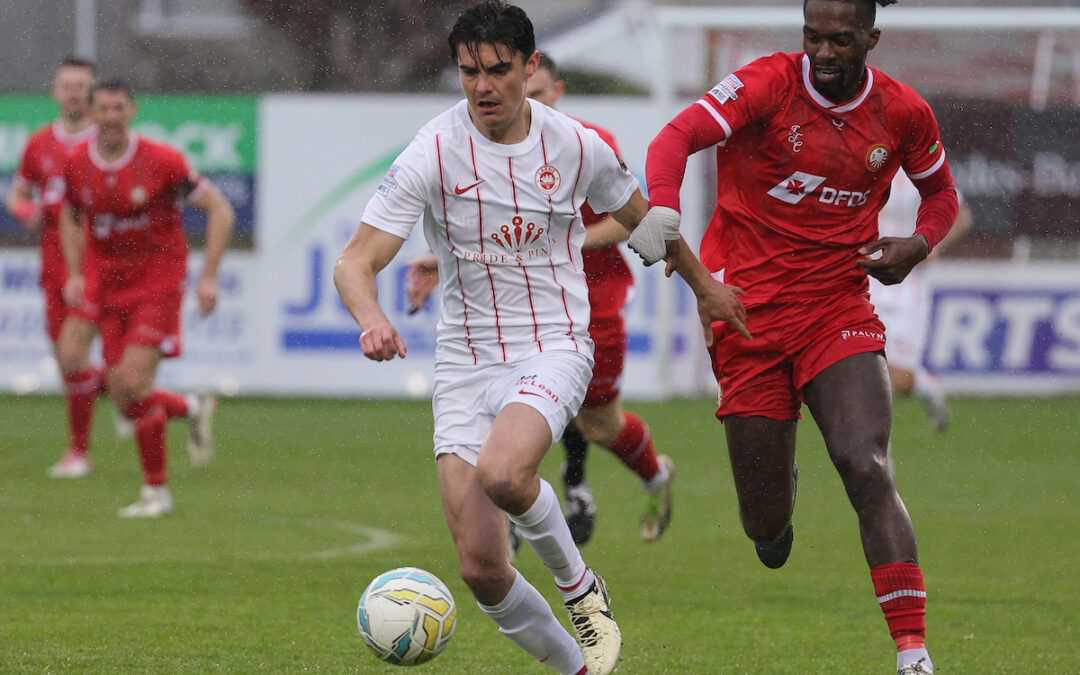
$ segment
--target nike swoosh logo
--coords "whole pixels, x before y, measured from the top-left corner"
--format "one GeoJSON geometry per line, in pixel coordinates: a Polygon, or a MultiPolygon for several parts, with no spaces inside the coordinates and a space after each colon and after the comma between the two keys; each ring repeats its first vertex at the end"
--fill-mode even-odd
{"type": "Polygon", "coordinates": [[[484,182],[484,178],[478,181],[463,188],[459,186],[455,186],[454,190],[456,195],[461,195],[478,186],[484,182]]]}
{"type": "Polygon", "coordinates": [[[523,389],[518,391],[519,394],[531,395],[544,398],[544,396],[535,392],[529,391],[523,389]]]}

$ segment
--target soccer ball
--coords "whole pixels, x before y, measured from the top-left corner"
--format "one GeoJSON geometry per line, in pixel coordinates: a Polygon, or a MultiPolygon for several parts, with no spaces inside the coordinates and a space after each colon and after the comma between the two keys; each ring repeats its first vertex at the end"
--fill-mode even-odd
{"type": "Polygon", "coordinates": [[[456,605],[451,593],[439,578],[424,570],[413,567],[402,567],[385,572],[374,579],[363,592],[358,605],[357,618],[360,635],[365,643],[378,658],[391,664],[411,666],[426,662],[438,655],[446,646],[454,632],[456,624],[456,605]]]}

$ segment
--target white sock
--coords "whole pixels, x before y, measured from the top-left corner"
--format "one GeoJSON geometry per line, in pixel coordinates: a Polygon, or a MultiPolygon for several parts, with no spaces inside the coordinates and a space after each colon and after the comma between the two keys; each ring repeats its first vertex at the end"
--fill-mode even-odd
{"type": "Polygon", "coordinates": [[[657,472],[652,478],[647,481],[642,481],[642,488],[645,493],[654,493],[667,484],[670,479],[670,473],[667,468],[661,461],[657,463],[658,468],[657,472]]]}
{"type": "Polygon", "coordinates": [[[201,402],[198,395],[190,393],[185,396],[188,407],[187,419],[195,419],[201,411],[201,402]]]}
{"type": "Polygon", "coordinates": [[[517,572],[513,585],[505,598],[495,606],[478,605],[499,627],[499,631],[515,644],[545,665],[566,675],[573,675],[581,671],[585,665],[584,658],[576,641],[556,619],[550,606],[537,589],[530,584],[521,574],[517,572]]]}
{"type": "Polygon", "coordinates": [[[510,515],[511,520],[518,526],[518,531],[555,578],[559,591],[565,602],[580,596],[592,585],[594,578],[592,571],[587,568],[570,532],[553,488],[547,481],[541,478],[539,495],[533,505],[524,513],[519,516],[510,515]]]}
{"type": "Polygon", "coordinates": [[[921,659],[924,666],[931,672],[933,668],[928,652],[925,648],[911,649],[897,652],[897,670],[917,662],[921,659]]]}

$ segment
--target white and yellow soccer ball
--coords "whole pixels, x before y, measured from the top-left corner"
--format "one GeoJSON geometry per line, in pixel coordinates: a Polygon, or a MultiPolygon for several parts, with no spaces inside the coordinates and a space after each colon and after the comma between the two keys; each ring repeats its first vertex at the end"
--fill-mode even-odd
{"type": "Polygon", "coordinates": [[[358,605],[357,620],[360,634],[364,642],[379,659],[392,664],[409,666],[428,662],[444,649],[453,635],[456,625],[456,605],[450,591],[438,577],[424,570],[413,567],[402,567],[385,572],[374,579],[363,592],[358,605]]]}

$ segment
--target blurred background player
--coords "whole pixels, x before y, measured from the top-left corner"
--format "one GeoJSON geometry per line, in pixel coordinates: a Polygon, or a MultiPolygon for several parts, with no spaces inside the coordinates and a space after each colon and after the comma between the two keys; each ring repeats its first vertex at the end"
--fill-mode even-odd
{"type": "MultiPolygon", "coordinates": [[[[564,487],[564,513],[575,542],[583,545],[591,537],[596,509],[593,494],[585,478],[585,464],[588,442],[593,442],[605,447],[637,474],[646,493],[646,507],[641,519],[641,536],[646,541],[655,541],[665,530],[671,519],[674,464],[670,457],[656,454],[647,425],[637,416],[621,408],[620,385],[625,355],[626,335],[623,312],[633,277],[616,245],[629,237],[629,232],[608,213],[595,214],[586,201],[581,211],[587,234],[582,250],[590,304],[589,334],[594,343],[595,366],[582,407],[561,437],[568,457],[561,471],[564,487]]],[[[566,91],[553,59],[541,53],[537,71],[527,80],[527,96],[553,108],[566,91]]],[[[437,266],[433,254],[409,262],[407,275],[409,300],[413,307],[421,307],[437,283],[437,266]]],[[[593,130],[621,157],[614,137],[606,130],[578,119],[582,125],[593,130]]]]}
{"type": "MultiPolygon", "coordinates": [[[[925,262],[912,270],[901,284],[886,285],[871,276],[870,287],[871,301],[879,318],[886,327],[886,355],[894,393],[903,397],[917,396],[923,403],[932,427],[939,433],[944,432],[951,418],[943,386],[937,376],[927,370],[922,362],[927,336],[930,307],[929,288],[924,264],[939,258],[944,250],[968,233],[973,227],[973,215],[960,197],[957,218],[950,232],[935,248],[925,262]]],[[[906,174],[898,172],[893,180],[889,199],[878,215],[879,237],[909,237],[917,220],[921,199],[918,191],[906,174]]]]}
{"type": "MultiPolygon", "coordinates": [[[[61,113],[57,119],[32,134],[24,151],[7,200],[7,209],[25,228],[39,231],[40,281],[43,292],[47,333],[64,380],[68,433],[68,448],[58,463],[49,469],[49,475],[59,478],[75,478],[87,475],[91,469],[88,453],[94,406],[99,393],[104,393],[104,377],[100,367],[89,365],[89,354],[93,334],[70,355],[71,363],[60,364],[57,348],[64,321],[70,311],[62,296],[66,275],[60,243],[58,222],[63,196],[63,171],[68,157],[77,145],[84,144],[97,133],[89,113],[89,92],[95,76],[95,66],[90,62],[75,58],[66,58],[58,64],[53,75],[52,96],[61,113]]],[[[122,415],[117,415],[118,435],[131,437],[131,426],[122,415]]]]}
{"type": "Polygon", "coordinates": [[[204,263],[196,285],[199,315],[212,313],[218,301],[217,270],[233,231],[234,211],[217,188],[192,168],[179,150],[129,131],[137,110],[131,88],[125,82],[114,80],[96,84],[91,90],[90,109],[98,128],[97,139],[78,148],[70,157],[64,175],[66,191],[60,224],[63,251],[68,274],[63,297],[75,309],[59,347],[62,363],[68,362],[67,350],[79,348],[98,327],[102,336],[108,389],[118,408],[135,423],[135,438],[145,479],[138,501],[120,510],[121,517],[158,517],[173,510],[173,500],[166,484],[166,419],[187,418],[191,424],[188,446],[193,465],[205,465],[214,449],[210,425],[217,399],[208,395],[184,395],[152,389],[160,359],[178,356],[181,351],[181,307],[186,283],[188,247],[181,223],[182,199],[207,213],[207,234],[204,263]],[[89,260],[82,275],[84,254],[89,260]]]}
{"type": "Polygon", "coordinates": [[[773,54],[741,67],[671,121],[651,143],[646,164],[651,211],[628,240],[647,263],[659,261],[665,250],[652,242],[678,236],[679,192],[689,154],[719,144],[717,206],[701,244],[701,258],[712,272],[724,271],[725,281],[743,290],[751,338],[717,323],[711,347],[714,372],[724,395],[715,415],[723,421],[742,524],[763,565],[781,568],[791,552],[796,484],[796,428],[803,402],[809,407],[858,518],[860,535],[874,591],[896,645],[897,675],[920,675],[934,672],[925,642],[926,591],[910,516],[895,487],[890,461],[891,391],[884,351],[885,330],[869,302],[867,274],[887,284],[897,284],[943,240],[958,215],[956,193],[933,111],[912,89],[865,65],[867,56],[879,41],[874,0],[804,0],[803,54],[773,54]],[[892,177],[901,168],[914,180],[921,198],[914,236],[878,238],[876,215],[886,201],[892,177]]]}

